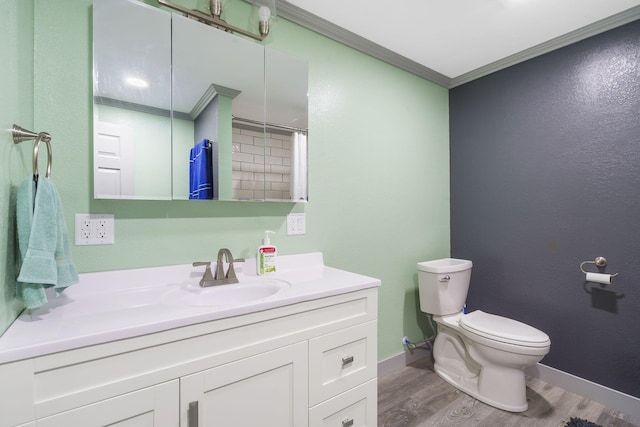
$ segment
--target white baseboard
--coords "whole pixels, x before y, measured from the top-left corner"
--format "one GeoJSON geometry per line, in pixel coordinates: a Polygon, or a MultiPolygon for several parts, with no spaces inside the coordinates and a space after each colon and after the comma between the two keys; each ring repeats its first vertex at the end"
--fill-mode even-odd
{"type": "MultiPolygon", "coordinates": [[[[525,374],[568,391],[585,397],[635,418],[640,418],[640,399],[579,377],[542,364],[537,364],[526,369],[525,374]]],[[[425,357],[430,357],[431,353],[428,349],[417,348],[411,351],[406,351],[378,362],[378,377],[381,378],[418,360],[425,357]]]]}

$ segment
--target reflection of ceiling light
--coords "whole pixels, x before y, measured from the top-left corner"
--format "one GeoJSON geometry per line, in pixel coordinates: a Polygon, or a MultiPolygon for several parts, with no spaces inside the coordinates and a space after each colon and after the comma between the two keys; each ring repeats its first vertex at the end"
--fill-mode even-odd
{"type": "Polygon", "coordinates": [[[124,80],[130,85],[139,88],[144,88],[148,87],[148,82],[145,80],[139,78],[133,77],[128,77],[124,80]]]}

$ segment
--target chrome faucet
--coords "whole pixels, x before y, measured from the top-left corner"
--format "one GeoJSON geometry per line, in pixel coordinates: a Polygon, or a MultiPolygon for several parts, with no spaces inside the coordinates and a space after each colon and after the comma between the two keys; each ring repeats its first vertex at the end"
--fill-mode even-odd
{"type": "Polygon", "coordinates": [[[234,259],[229,249],[223,248],[218,251],[216,266],[215,275],[211,273],[211,262],[195,262],[191,265],[196,266],[206,265],[205,273],[198,284],[202,287],[206,287],[218,285],[240,283],[235,273],[234,264],[236,262],[245,262],[243,258],[234,259]],[[229,266],[226,275],[224,271],[223,257],[224,257],[229,266]]]}

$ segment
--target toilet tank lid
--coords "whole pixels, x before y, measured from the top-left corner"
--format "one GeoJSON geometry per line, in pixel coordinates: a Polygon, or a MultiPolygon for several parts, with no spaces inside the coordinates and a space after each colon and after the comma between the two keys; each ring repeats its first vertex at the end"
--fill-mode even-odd
{"type": "Polygon", "coordinates": [[[422,262],[417,263],[417,270],[438,274],[443,273],[452,273],[467,270],[472,268],[472,261],[452,258],[446,258],[444,259],[440,259],[422,262]]]}
{"type": "Polygon", "coordinates": [[[534,347],[549,345],[550,341],[549,336],[543,332],[527,324],[512,319],[483,312],[480,310],[476,310],[466,315],[463,315],[460,319],[459,324],[462,328],[470,332],[495,340],[534,347]]]}

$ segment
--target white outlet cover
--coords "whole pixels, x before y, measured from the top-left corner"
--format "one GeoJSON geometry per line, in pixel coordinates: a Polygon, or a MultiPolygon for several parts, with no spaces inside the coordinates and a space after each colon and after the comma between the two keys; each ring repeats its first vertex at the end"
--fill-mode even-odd
{"type": "Polygon", "coordinates": [[[75,214],[75,245],[95,245],[114,244],[115,240],[114,236],[115,232],[114,218],[114,214],[75,214]]]}
{"type": "Polygon", "coordinates": [[[305,213],[292,213],[287,215],[287,235],[301,235],[306,233],[306,224],[305,213]]]}

